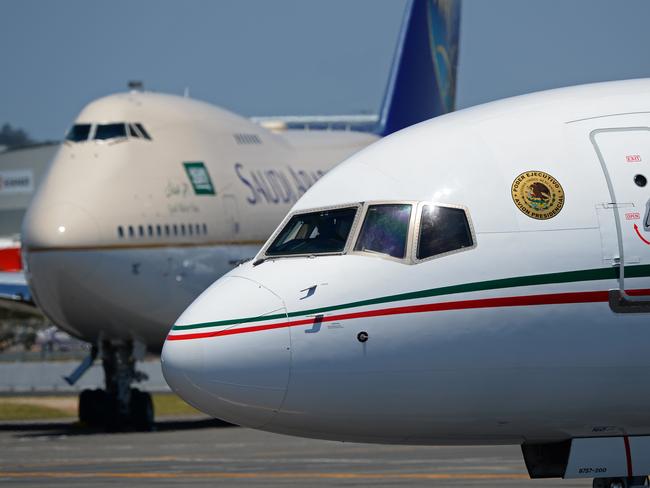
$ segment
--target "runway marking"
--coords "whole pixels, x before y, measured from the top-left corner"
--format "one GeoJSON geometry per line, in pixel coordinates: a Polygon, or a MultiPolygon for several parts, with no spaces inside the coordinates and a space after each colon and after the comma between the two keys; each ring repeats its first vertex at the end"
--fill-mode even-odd
{"type": "MultiPolygon", "coordinates": [[[[73,469],[86,466],[96,465],[96,460],[76,459],[62,460],[41,462],[19,463],[0,465],[0,473],[6,472],[37,473],[43,471],[32,471],[45,468],[64,468],[73,469]]],[[[168,456],[154,456],[137,458],[131,457],[107,458],[102,458],[106,463],[113,464],[119,464],[121,467],[135,463],[141,464],[150,462],[185,463],[191,463],[203,460],[193,456],[168,456]]],[[[285,462],[290,460],[290,452],[286,452],[287,458],[278,459],[276,455],[272,455],[264,456],[262,452],[257,457],[263,460],[267,457],[268,461],[262,462],[270,463],[285,462]]],[[[487,465],[476,465],[471,468],[476,471],[485,470],[492,470],[493,466],[487,465]]],[[[517,471],[519,467],[517,463],[509,464],[505,464],[500,467],[513,471],[517,471]]],[[[218,458],[219,464],[226,464],[236,462],[236,460],[227,458],[218,458]]],[[[368,459],[357,459],[353,461],[362,464],[372,464],[374,460],[368,459]]],[[[335,459],[334,462],[340,462],[341,464],[350,463],[350,459],[335,459]]],[[[303,461],[323,462],[324,457],[316,459],[307,459],[303,461]]],[[[404,467],[404,461],[390,461],[387,463],[398,464],[404,467]]],[[[401,446],[400,450],[404,452],[417,449],[417,447],[410,449],[401,446]]],[[[416,460],[410,464],[421,464],[421,460],[416,460]]],[[[389,448],[383,450],[385,451],[392,452],[389,448]]],[[[355,450],[353,449],[350,454],[353,455],[355,450]]]]}
{"type": "MultiPolygon", "coordinates": [[[[3,472],[2,469],[36,469],[46,467],[80,466],[96,464],[96,460],[80,459],[68,459],[62,460],[40,462],[18,463],[6,464],[0,467],[0,473],[3,472]]],[[[192,457],[164,456],[150,456],[137,458],[131,457],[123,457],[103,458],[104,462],[119,463],[131,463],[136,462],[141,463],[161,461],[174,462],[187,462],[192,461],[192,457]]]]}
{"type": "Polygon", "coordinates": [[[371,479],[416,480],[472,480],[529,479],[528,474],[518,473],[504,473],[500,474],[494,473],[355,473],[291,472],[250,473],[242,472],[137,472],[132,473],[102,472],[4,472],[0,471],[0,478],[56,478],[60,479],[69,478],[79,479],[96,478],[143,479],[180,479],[184,478],[201,479],[334,479],[371,479]]]}

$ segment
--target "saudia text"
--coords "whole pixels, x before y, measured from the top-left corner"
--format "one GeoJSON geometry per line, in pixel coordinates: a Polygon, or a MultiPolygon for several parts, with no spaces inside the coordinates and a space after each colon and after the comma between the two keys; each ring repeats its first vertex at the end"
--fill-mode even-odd
{"type": "Polygon", "coordinates": [[[247,187],[249,192],[246,198],[247,202],[252,205],[261,204],[281,204],[294,203],[310,187],[326,173],[320,170],[312,170],[308,171],[294,168],[290,166],[283,168],[274,168],[261,170],[255,169],[247,169],[242,163],[235,163],[234,168],[241,183],[247,187]]]}

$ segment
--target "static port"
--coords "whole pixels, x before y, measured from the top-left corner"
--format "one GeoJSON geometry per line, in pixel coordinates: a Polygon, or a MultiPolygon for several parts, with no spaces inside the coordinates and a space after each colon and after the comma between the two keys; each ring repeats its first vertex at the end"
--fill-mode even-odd
{"type": "Polygon", "coordinates": [[[637,186],[641,187],[645,187],[647,183],[647,179],[644,175],[638,174],[634,176],[634,181],[637,186]]]}

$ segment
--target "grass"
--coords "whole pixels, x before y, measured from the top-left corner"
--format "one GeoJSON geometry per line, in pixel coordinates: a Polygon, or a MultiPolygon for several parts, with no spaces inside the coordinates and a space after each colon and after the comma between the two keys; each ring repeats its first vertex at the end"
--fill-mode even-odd
{"type": "Polygon", "coordinates": [[[70,412],[68,411],[41,405],[28,404],[0,401],[0,421],[17,420],[39,420],[54,419],[70,417],[70,412]]]}
{"type": "Polygon", "coordinates": [[[173,393],[161,393],[157,394],[153,394],[154,411],[156,416],[171,416],[194,415],[202,414],[197,410],[189,405],[179,397],[173,393]]]}
{"type": "MultiPolygon", "coordinates": [[[[29,420],[42,420],[68,418],[77,418],[77,395],[67,396],[45,396],[41,397],[37,396],[0,397],[0,421],[29,420]]],[[[176,395],[172,393],[157,393],[152,395],[156,417],[201,415],[201,413],[189,405],[176,395]]]]}

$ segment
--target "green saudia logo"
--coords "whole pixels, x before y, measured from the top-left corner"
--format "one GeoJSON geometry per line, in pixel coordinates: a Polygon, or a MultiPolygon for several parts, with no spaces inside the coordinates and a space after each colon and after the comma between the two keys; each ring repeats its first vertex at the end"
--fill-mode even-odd
{"type": "Polygon", "coordinates": [[[195,195],[214,195],[216,194],[207,169],[203,162],[185,162],[183,163],[189,179],[194,189],[195,195]]]}

